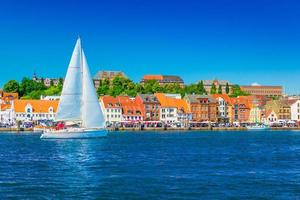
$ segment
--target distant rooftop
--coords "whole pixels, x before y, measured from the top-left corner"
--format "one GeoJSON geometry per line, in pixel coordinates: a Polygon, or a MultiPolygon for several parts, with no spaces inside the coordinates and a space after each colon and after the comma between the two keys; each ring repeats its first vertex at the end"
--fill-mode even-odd
{"type": "Polygon", "coordinates": [[[98,71],[94,77],[95,80],[107,79],[111,79],[117,76],[124,77],[126,77],[127,79],[127,77],[124,72],[120,71],[113,71],[101,70],[103,71],[98,71]]]}
{"type": "Polygon", "coordinates": [[[226,80],[219,80],[216,79],[212,80],[203,80],[203,84],[206,85],[212,85],[214,83],[220,85],[226,85],[228,82],[228,85],[233,85],[233,84],[226,80]]]}
{"type": "Polygon", "coordinates": [[[184,82],[182,78],[178,76],[174,75],[144,75],[143,79],[140,81],[143,82],[150,80],[155,80],[161,83],[181,83],[183,84],[184,82]]]}

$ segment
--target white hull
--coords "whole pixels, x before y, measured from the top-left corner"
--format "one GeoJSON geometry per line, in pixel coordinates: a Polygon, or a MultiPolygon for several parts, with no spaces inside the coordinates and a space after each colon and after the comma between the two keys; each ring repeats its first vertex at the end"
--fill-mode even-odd
{"type": "Polygon", "coordinates": [[[72,130],[64,129],[66,130],[52,131],[46,131],[42,134],[40,138],[43,139],[82,139],[97,138],[106,137],[108,132],[108,131],[104,129],[70,129],[72,130]]]}
{"type": "Polygon", "coordinates": [[[247,126],[247,129],[250,130],[266,130],[270,128],[267,127],[260,127],[254,126],[250,127],[252,126],[247,126]]]}

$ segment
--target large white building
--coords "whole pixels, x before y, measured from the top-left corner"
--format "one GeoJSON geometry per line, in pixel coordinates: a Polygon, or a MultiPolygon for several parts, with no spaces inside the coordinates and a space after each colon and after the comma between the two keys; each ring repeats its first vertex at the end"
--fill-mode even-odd
{"type": "Polygon", "coordinates": [[[44,100],[14,100],[12,106],[12,108],[14,112],[14,116],[16,121],[28,121],[49,120],[54,120],[55,118],[56,113],[58,105],[58,101],[44,100]]]}

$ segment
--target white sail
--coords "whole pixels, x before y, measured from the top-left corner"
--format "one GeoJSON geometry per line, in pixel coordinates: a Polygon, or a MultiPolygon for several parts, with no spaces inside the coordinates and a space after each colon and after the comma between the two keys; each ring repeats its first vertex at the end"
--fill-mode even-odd
{"type": "Polygon", "coordinates": [[[103,115],[98,99],[93,82],[91,78],[90,72],[89,69],[83,49],[82,51],[82,86],[83,86],[82,93],[82,108],[81,106],[82,114],[82,126],[86,128],[104,128],[105,124],[104,116],[103,115]]]}
{"type": "Polygon", "coordinates": [[[82,84],[82,67],[81,42],[79,37],[78,39],[73,52],[67,72],[64,82],[59,104],[56,117],[56,121],[81,121],[81,110],[82,84]]]}

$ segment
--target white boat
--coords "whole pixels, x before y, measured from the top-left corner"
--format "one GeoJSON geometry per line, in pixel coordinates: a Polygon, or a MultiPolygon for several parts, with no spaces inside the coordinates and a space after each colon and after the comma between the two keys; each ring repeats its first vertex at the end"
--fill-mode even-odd
{"type": "Polygon", "coordinates": [[[86,138],[90,138],[105,137],[107,134],[104,117],[99,103],[93,82],[90,74],[89,69],[84,52],[81,46],[81,41],[78,37],[70,62],[64,82],[64,84],[57,111],[55,121],[59,122],[63,122],[67,124],[76,124],[77,127],[72,126],[59,130],[45,130],[41,136],[42,139],[63,139],[86,138]]]}
{"type": "Polygon", "coordinates": [[[255,124],[257,125],[249,126],[245,127],[249,130],[265,130],[269,129],[269,127],[265,125],[261,125],[255,124]]]}

